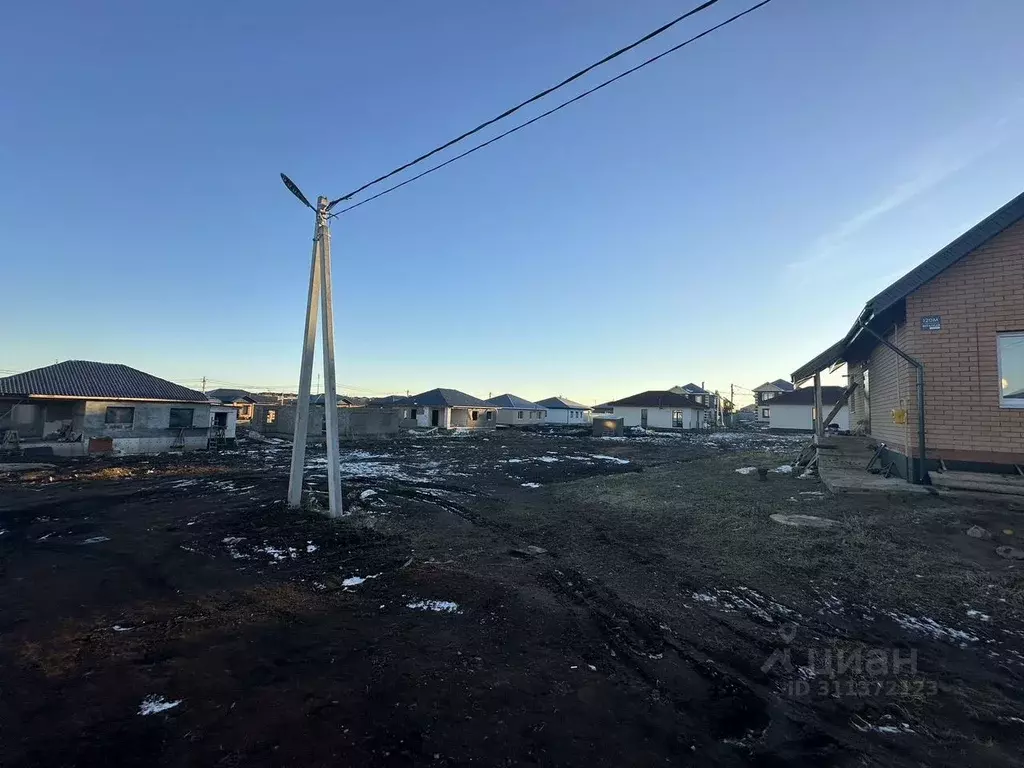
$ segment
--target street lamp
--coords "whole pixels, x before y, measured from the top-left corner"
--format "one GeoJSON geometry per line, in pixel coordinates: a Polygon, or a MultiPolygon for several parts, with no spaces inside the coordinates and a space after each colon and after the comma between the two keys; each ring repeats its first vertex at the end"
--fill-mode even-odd
{"type": "Polygon", "coordinates": [[[301,507],[302,488],[310,403],[312,371],[318,314],[318,304],[322,321],[324,379],[325,388],[324,399],[326,424],[327,462],[329,502],[328,516],[333,518],[343,516],[339,459],[339,438],[335,362],[329,214],[331,207],[340,200],[332,202],[320,195],[314,208],[295,183],[282,173],[281,178],[285,185],[298,199],[316,213],[305,324],[287,501],[291,508],[301,507]]]}

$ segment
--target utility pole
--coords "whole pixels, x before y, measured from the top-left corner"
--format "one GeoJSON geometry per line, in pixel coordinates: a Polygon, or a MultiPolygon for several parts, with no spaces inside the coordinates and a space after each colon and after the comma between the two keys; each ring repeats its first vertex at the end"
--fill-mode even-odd
{"type": "Polygon", "coordinates": [[[205,395],[206,391],[206,376],[202,377],[202,390],[201,390],[205,395]]]}
{"type": "Polygon", "coordinates": [[[310,404],[310,389],[317,328],[318,310],[322,321],[324,380],[326,386],[325,405],[329,504],[328,515],[333,518],[343,515],[339,460],[339,440],[334,350],[333,307],[329,215],[330,203],[326,197],[320,196],[315,209],[289,178],[282,174],[282,179],[290,191],[316,213],[299,382],[299,387],[287,500],[290,507],[296,508],[301,506],[302,487],[310,404]]]}

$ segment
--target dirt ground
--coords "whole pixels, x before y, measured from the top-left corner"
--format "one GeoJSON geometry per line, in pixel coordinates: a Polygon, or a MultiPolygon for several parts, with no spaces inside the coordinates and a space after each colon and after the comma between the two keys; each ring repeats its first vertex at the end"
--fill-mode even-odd
{"type": "Polygon", "coordinates": [[[736,469],[785,467],[798,453],[798,439],[759,434],[598,438],[507,431],[466,437],[415,437],[343,445],[346,518],[330,522],[315,510],[325,491],[324,454],[311,450],[307,463],[311,508],[297,513],[283,506],[290,445],[246,442],[236,451],[81,461],[0,478],[0,764],[4,766],[332,766],[481,765],[622,766],[669,765],[1019,765],[1024,748],[1024,563],[996,556],[997,545],[1024,546],[1022,511],[1003,506],[934,497],[828,496],[817,480],[773,470],[765,481],[736,469]],[[830,527],[794,527],[771,520],[776,513],[811,515],[833,521],[830,527]],[[972,524],[988,530],[991,540],[964,535],[972,524]]]}

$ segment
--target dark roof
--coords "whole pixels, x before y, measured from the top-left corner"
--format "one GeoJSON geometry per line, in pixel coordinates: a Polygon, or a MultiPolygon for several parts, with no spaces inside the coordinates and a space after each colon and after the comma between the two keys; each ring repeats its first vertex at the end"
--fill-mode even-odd
{"type": "MultiPolygon", "coordinates": [[[[814,405],[814,387],[804,387],[788,392],[779,394],[763,405],[770,407],[778,405],[814,405]]],[[[822,394],[822,404],[831,406],[838,402],[845,390],[840,386],[826,386],[821,386],[822,394]]]]}
{"type": "Polygon", "coordinates": [[[574,401],[559,397],[552,397],[537,401],[537,404],[549,409],[575,409],[590,410],[589,407],[574,401]]]}
{"type": "Polygon", "coordinates": [[[868,301],[866,307],[876,314],[883,312],[925,284],[951,266],[1024,217],[1024,193],[1022,193],[966,232],[868,301]]]}
{"type": "Polygon", "coordinates": [[[758,386],[754,391],[762,390],[763,388],[773,386],[783,391],[791,391],[796,388],[793,383],[784,379],[777,379],[758,386]]]}
{"type": "Polygon", "coordinates": [[[702,387],[693,383],[689,383],[681,387],[681,388],[692,394],[712,394],[706,390],[702,387]]]}
{"type": "Polygon", "coordinates": [[[486,402],[489,404],[502,408],[525,410],[542,410],[544,406],[541,406],[536,403],[514,395],[506,393],[505,394],[490,398],[486,402]]]}
{"type": "Polygon", "coordinates": [[[1013,199],[869,300],[850,330],[844,338],[792,373],[793,382],[804,381],[818,371],[844,361],[864,359],[877,342],[867,334],[862,334],[861,322],[868,323],[877,333],[903,319],[904,300],[912,293],[1017,222],[1024,218],[1024,192],[1013,199]],[[868,336],[866,341],[859,337],[868,336]]]}
{"type": "Polygon", "coordinates": [[[283,398],[285,402],[291,402],[295,400],[296,396],[283,393],[279,394],[267,393],[257,393],[249,395],[255,404],[280,404],[283,398]]]}
{"type": "Polygon", "coordinates": [[[207,396],[213,398],[225,403],[229,403],[241,401],[252,402],[257,402],[247,391],[238,389],[227,389],[221,388],[206,392],[207,396]]]}
{"type": "Polygon", "coordinates": [[[468,394],[454,389],[438,388],[406,398],[402,398],[394,404],[400,405],[434,407],[494,407],[487,402],[468,394]]]}
{"type": "MultiPolygon", "coordinates": [[[[366,398],[336,394],[336,402],[338,405],[351,406],[356,406],[365,404],[368,402],[366,398]]],[[[325,402],[325,393],[310,395],[310,405],[323,405],[325,402]]]]}
{"type": "Polygon", "coordinates": [[[692,395],[679,394],[669,391],[650,390],[608,403],[612,406],[655,407],[684,407],[704,410],[706,406],[695,401],[692,395]]]}
{"type": "Polygon", "coordinates": [[[397,395],[386,395],[388,396],[374,397],[369,399],[367,404],[374,405],[393,405],[398,404],[407,399],[405,396],[397,395]]]}
{"type": "Polygon", "coordinates": [[[148,374],[121,364],[71,360],[0,379],[0,395],[78,397],[82,398],[155,400],[206,403],[209,399],[206,394],[148,374]]]}

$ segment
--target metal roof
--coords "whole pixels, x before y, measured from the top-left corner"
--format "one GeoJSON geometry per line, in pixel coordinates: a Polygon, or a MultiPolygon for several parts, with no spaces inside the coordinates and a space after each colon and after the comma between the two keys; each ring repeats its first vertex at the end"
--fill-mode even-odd
{"type": "Polygon", "coordinates": [[[607,403],[611,406],[653,407],[657,408],[664,407],[683,407],[703,410],[707,407],[695,401],[692,395],[684,395],[669,391],[650,390],[607,403]]]}
{"type": "Polygon", "coordinates": [[[514,395],[506,393],[495,397],[489,398],[486,403],[502,408],[525,410],[543,410],[543,406],[541,406],[536,403],[514,395]]]}
{"type": "Polygon", "coordinates": [[[225,402],[236,402],[240,401],[255,402],[255,399],[251,397],[247,391],[239,389],[227,389],[221,388],[208,391],[206,394],[210,397],[225,402]]]}
{"type": "Polygon", "coordinates": [[[816,373],[841,361],[846,350],[849,337],[845,337],[824,351],[792,373],[792,381],[798,384],[808,379],[816,373]]]}
{"type": "MultiPolygon", "coordinates": [[[[782,393],[761,405],[765,407],[773,407],[779,405],[814,405],[814,387],[806,387],[796,389],[790,392],[782,393]]],[[[844,391],[844,387],[838,386],[826,386],[821,386],[822,394],[822,404],[831,406],[838,402],[844,391]]]]}
{"type": "Polygon", "coordinates": [[[411,406],[440,407],[479,407],[483,408],[495,407],[485,401],[458,390],[445,388],[437,388],[401,400],[395,403],[396,405],[411,406]]]}
{"type": "Polygon", "coordinates": [[[692,394],[712,394],[706,390],[702,387],[691,382],[679,388],[683,389],[692,394]]]}
{"type": "Polygon", "coordinates": [[[552,397],[537,401],[537,404],[549,409],[572,409],[591,410],[591,408],[580,403],[559,397],[552,397]]]}
{"type": "Polygon", "coordinates": [[[100,399],[125,399],[207,403],[209,398],[203,393],[151,375],[125,365],[75,360],[71,360],[17,374],[0,379],[0,395],[28,397],[35,396],[74,397],[100,399]]]}
{"type": "Polygon", "coordinates": [[[792,373],[792,380],[797,383],[805,380],[820,370],[844,361],[848,354],[859,360],[876,345],[873,338],[866,343],[857,340],[861,330],[860,320],[874,326],[875,332],[882,332],[884,326],[901,321],[902,302],[912,293],[1005,230],[1024,218],[1024,192],[1010,201],[869,300],[845,337],[792,373]]]}
{"type": "Polygon", "coordinates": [[[893,283],[867,302],[866,307],[873,314],[881,313],[903,299],[951,266],[1024,217],[1024,192],[1016,197],[902,277],[893,283]]]}

